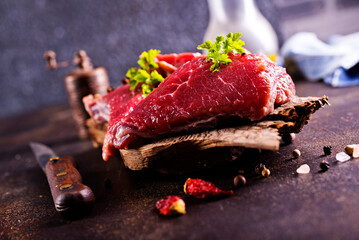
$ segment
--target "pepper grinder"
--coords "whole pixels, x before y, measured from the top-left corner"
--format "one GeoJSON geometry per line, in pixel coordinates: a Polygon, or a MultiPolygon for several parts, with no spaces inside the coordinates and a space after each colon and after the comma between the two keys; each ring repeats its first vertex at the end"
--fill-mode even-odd
{"type": "Polygon", "coordinates": [[[273,60],[278,52],[278,40],[274,30],[270,24],[261,13],[256,5],[254,0],[207,0],[209,8],[210,18],[209,24],[205,33],[204,40],[215,40],[216,36],[225,35],[230,32],[242,32],[242,38],[245,43],[244,47],[253,53],[258,53],[260,52],[268,56],[273,60]]]}
{"type": "Polygon", "coordinates": [[[72,114],[76,124],[79,138],[81,139],[85,139],[89,137],[86,125],[86,120],[89,116],[84,107],[82,100],[82,98],[90,94],[96,94],[105,95],[110,87],[107,72],[104,67],[93,67],[90,59],[84,50],[81,50],[75,53],[73,61],[68,61],[57,63],[56,60],[56,54],[52,51],[45,52],[44,57],[47,62],[47,67],[52,70],[61,67],[66,67],[72,65],[78,66],[77,68],[66,75],[64,81],[68,95],[70,105],[72,109],[72,114]]]}

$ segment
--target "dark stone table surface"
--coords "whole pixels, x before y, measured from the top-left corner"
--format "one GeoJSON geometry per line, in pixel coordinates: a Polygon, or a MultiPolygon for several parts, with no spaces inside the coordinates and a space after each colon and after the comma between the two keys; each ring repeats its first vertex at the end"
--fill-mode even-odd
{"type": "Polygon", "coordinates": [[[91,142],[78,140],[69,108],[67,104],[50,107],[34,112],[0,120],[0,239],[255,239],[359,239],[359,159],[336,164],[335,153],[342,151],[347,144],[359,143],[359,87],[343,88],[333,88],[321,83],[296,81],[297,93],[300,96],[319,96],[328,95],[331,105],[317,111],[292,144],[284,146],[276,152],[251,153],[231,164],[208,171],[178,175],[164,175],[151,171],[133,172],[125,168],[120,159],[114,158],[107,162],[101,161],[101,151],[92,147],[91,142]],[[36,161],[28,145],[29,141],[38,141],[51,146],[60,155],[72,155],[77,159],[84,182],[94,191],[96,201],[91,211],[86,215],[68,218],[56,212],[45,176],[36,161]],[[234,195],[228,198],[210,201],[197,200],[185,195],[182,187],[188,177],[206,179],[225,189],[231,189],[233,178],[243,168],[247,177],[247,186],[234,190],[234,195]],[[188,214],[178,217],[159,216],[155,208],[156,201],[170,194],[180,195],[185,200],[188,214]],[[252,174],[254,166],[259,163],[264,163],[271,172],[270,177],[262,178],[252,174]],[[311,172],[306,175],[296,175],[296,168],[305,163],[311,167],[311,172]],[[319,172],[319,162],[326,159],[331,165],[327,172],[319,172]],[[328,156],[323,156],[323,148],[326,144],[332,146],[334,152],[328,156]],[[291,159],[292,151],[297,148],[303,153],[299,159],[291,159]]]}

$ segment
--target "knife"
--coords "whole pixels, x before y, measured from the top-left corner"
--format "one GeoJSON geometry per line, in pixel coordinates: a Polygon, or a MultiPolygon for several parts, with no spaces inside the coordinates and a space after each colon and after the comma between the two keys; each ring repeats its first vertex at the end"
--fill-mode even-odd
{"type": "Polygon", "coordinates": [[[82,178],[76,167],[76,163],[73,157],[68,156],[66,157],[60,157],[54,153],[54,151],[42,143],[31,142],[30,145],[39,164],[46,175],[51,191],[56,210],[60,212],[70,212],[85,208],[91,205],[95,199],[92,190],[87,186],[82,183],[82,178]]]}

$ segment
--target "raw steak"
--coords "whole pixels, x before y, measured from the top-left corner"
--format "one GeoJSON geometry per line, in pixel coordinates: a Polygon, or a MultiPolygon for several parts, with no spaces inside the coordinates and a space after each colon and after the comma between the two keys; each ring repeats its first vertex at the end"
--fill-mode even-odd
{"type": "Polygon", "coordinates": [[[144,98],[141,91],[129,91],[130,85],[128,84],[119,87],[113,91],[102,97],[99,96],[89,95],[83,98],[83,102],[86,109],[89,114],[96,124],[100,124],[102,123],[111,121],[113,119],[117,119],[122,116],[125,116],[131,112],[138,103],[142,101],[144,98]]]}
{"type": "Polygon", "coordinates": [[[168,76],[176,70],[185,63],[192,60],[196,59],[202,56],[200,53],[196,53],[186,52],[185,53],[181,53],[177,54],[176,53],[170,54],[158,54],[155,59],[155,62],[158,64],[161,71],[159,72],[165,73],[166,76],[168,76]]]}
{"type": "Polygon", "coordinates": [[[280,67],[265,57],[258,55],[246,54],[242,56],[237,53],[230,56],[232,63],[221,67],[218,72],[211,72],[210,67],[212,63],[207,61],[203,56],[184,64],[168,77],[148,96],[133,109],[127,116],[114,119],[110,123],[103,147],[103,157],[105,161],[116,152],[114,148],[119,149],[137,147],[143,139],[164,137],[174,133],[205,127],[216,127],[219,123],[219,119],[227,119],[233,117],[255,121],[261,120],[277,106],[289,101],[295,94],[295,86],[285,69],[280,67]]]}
{"type": "MultiPolygon", "coordinates": [[[[83,98],[83,102],[86,109],[90,116],[96,124],[99,124],[107,122],[111,122],[112,119],[117,119],[130,113],[144,98],[142,95],[140,88],[138,88],[134,91],[130,91],[130,86],[127,84],[119,87],[113,91],[102,97],[100,96],[89,95],[83,98]]],[[[179,67],[188,61],[191,61],[203,55],[199,53],[186,52],[177,54],[176,53],[168,54],[159,54],[156,56],[155,61],[159,66],[158,70],[164,77],[168,76],[173,72],[179,67]]]]}

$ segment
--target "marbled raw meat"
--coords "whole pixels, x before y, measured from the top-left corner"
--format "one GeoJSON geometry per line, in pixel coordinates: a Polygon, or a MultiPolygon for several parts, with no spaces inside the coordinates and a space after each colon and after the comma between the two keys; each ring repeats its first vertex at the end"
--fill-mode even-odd
{"type": "Polygon", "coordinates": [[[96,124],[100,124],[102,123],[109,122],[113,119],[117,119],[122,116],[125,116],[133,110],[135,106],[144,99],[141,91],[131,91],[129,83],[121,86],[107,94],[103,96],[99,96],[89,95],[83,98],[83,102],[86,109],[89,114],[96,124]]]}
{"type": "MultiPolygon", "coordinates": [[[[119,87],[113,91],[104,96],[99,96],[89,95],[83,98],[83,102],[86,109],[90,116],[96,124],[101,124],[106,122],[110,122],[114,119],[117,119],[130,113],[138,103],[140,103],[144,98],[141,91],[140,86],[134,91],[130,91],[130,85],[126,84],[119,87]]],[[[155,62],[160,66],[157,70],[165,76],[169,76],[173,72],[179,67],[185,63],[192,60],[196,59],[202,55],[199,53],[185,52],[177,54],[176,53],[168,54],[158,54],[155,59],[155,62]]]]}
{"type": "Polygon", "coordinates": [[[237,54],[231,54],[232,63],[222,67],[216,72],[211,72],[210,67],[212,63],[207,61],[203,56],[184,64],[168,77],[148,96],[135,107],[127,116],[115,119],[110,123],[103,147],[103,158],[106,160],[116,152],[115,148],[122,149],[137,147],[144,139],[159,138],[175,133],[206,126],[214,127],[219,124],[218,119],[234,117],[254,121],[260,120],[273,111],[274,107],[289,101],[295,94],[295,87],[291,78],[286,72],[284,68],[278,66],[267,58],[260,55],[247,54],[243,55],[237,54]]]}

